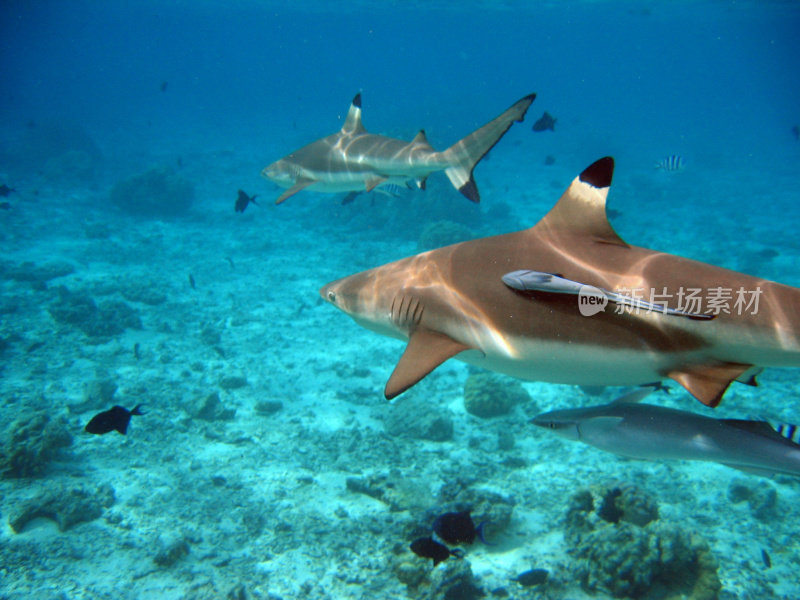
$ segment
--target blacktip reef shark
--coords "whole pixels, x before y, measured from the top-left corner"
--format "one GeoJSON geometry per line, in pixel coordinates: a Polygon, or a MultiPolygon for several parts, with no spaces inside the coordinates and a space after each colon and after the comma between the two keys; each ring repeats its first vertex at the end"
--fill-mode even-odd
{"type": "Polygon", "coordinates": [[[456,189],[473,202],[479,202],[480,198],[472,173],[475,166],[509,129],[514,122],[521,122],[534,99],[535,93],[522,98],[496,118],[443,151],[437,152],[429,144],[423,129],[409,142],[367,132],[361,120],[361,93],[353,98],[344,125],[340,131],[311,143],[264,168],[261,175],[287,190],[277,199],[276,205],[304,189],[322,192],[368,192],[384,184],[404,185],[409,181],[415,181],[420,189],[424,189],[426,180],[431,173],[443,170],[456,189]]]}
{"type": "Polygon", "coordinates": [[[739,469],[760,474],[782,474],[800,476],[800,444],[779,432],[795,430],[793,426],[779,425],[775,426],[765,421],[726,419],[717,419],[679,410],[637,402],[650,390],[637,390],[609,404],[571,409],[557,410],[537,415],[531,422],[536,425],[550,430],[568,439],[581,441],[605,451],[629,458],[649,460],[694,460],[715,462],[739,469]]]}
{"type": "Polygon", "coordinates": [[[411,387],[447,359],[455,357],[470,364],[524,379],[588,386],[635,386],[672,378],[706,405],[715,406],[734,379],[750,383],[759,366],[800,366],[800,290],[690,259],[629,245],[618,236],[606,217],[606,200],[614,169],[612,157],[598,160],[577,176],[553,208],[534,226],[523,231],[468,241],[419,254],[329,283],[320,289],[321,297],[348,314],[359,324],[381,334],[409,341],[384,389],[389,400],[411,387]],[[743,290],[759,302],[747,310],[698,308],[681,300],[697,289],[712,297],[727,290],[732,296],[743,290]],[[639,297],[624,290],[645,290],[639,297]]]}

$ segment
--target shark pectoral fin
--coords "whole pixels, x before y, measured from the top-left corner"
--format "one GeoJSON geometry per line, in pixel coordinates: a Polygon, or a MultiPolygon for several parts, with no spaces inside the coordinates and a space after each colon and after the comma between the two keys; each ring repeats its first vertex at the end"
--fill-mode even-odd
{"type": "Polygon", "coordinates": [[[275,205],[280,204],[288,198],[292,196],[301,191],[316,182],[313,180],[304,179],[296,182],[294,186],[293,186],[287,190],[276,200],[275,205]]]}
{"type": "Polygon", "coordinates": [[[722,396],[730,384],[754,366],[738,363],[719,363],[688,368],[684,370],[678,369],[669,372],[667,376],[683,386],[687,391],[704,404],[713,408],[719,404],[722,396]]]}
{"type": "Polygon", "coordinates": [[[370,192],[378,186],[387,181],[387,177],[378,176],[368,180],[365,182],[365,186],[366,192],[370,192]]]}
{"type": "Polygon", "coordinates": [[[410,388],[427,375],[443,362],[461,352],[470,348],[444,334],[418,327],[411,335],[407,346],[390,377],[384,391],[385,397],[390,400],[410,388]]]}

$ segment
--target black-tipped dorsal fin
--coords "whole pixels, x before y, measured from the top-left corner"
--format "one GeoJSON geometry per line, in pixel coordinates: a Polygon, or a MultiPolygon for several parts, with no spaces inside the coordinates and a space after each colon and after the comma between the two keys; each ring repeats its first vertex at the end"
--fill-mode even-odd
{"type": "Polygon", "coordinates": [[[366,132],[361,119],[361,95],[359,92],[353,99],[344,124],[341,131],[345,134],[358,134],[366,132]]]}
{"type": "Polygon", "coordinates": [[[416,143],[423,144],[430,146],[426,136],[425,130],[421,129],[412,140],[412,143],[416,143]]]}
{"type": "Polygon", "coordinates": [[[600,242],[624,246],[628,246],[613,229],[606,216],[606,201],[614,170],[614,160],[610,157],[604,157],[593,163],[575,178],[556,204],[535,227],[537,230],[555,234],[569,233],[590,236],[600,242]]]}

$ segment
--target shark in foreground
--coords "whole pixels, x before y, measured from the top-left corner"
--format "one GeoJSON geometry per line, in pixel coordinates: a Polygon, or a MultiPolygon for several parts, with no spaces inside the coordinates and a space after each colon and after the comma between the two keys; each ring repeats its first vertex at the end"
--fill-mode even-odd
{"type": "Polygon", "coordinates": [[[409,341],[384,389],[389,400],[411,387],[447,359],[455,357],[470,364],[525,379],[589,386],[636,386],[670,378],[708,406],[716,406],[733,380],[752,382],[758,366],[800,367],[800,289],[791,287],[673,255],[629,245],[618,236],[606,217],[606,200],[614,168],[614,160],[608,156],[593,163],[574,180],[550,212],[530,230],[469,241],[425,252],[329,283],[320,289],[321,297],[351,316],[358,324],[384,335],[409,341]]]}
{"type": "Polygon", "coordinates": [[[605,451],[631,458],[650,460],[695,460],[716,462],[739,469],[760,474],[786,474],[800,477],[800,444],[785,437],[766,421],[715,419],[684,411],[646,404],[635,403],[649,391],[637,391],[610,404],[572,409],[558,410],[537,415],[531,422],[536,425],[551,430],[568,439],[581,441],[605,451]]]}
{"type": "Polygon", "coordinates": [[[427,176],[434,172],[443,170],[454,187],[473,202],[479,202],[480,198],[472,173],[475,166],[509,129],[514,122],[521,122],[534,99],[535,93],[522,98],[496,118],[442,152],[435,151],[430,145],[423,129],[410,142],[368,133],[362,123],[361,112],[361,96],[359,92],[353,99],[344,124],[340,131],[312,143],[265,167],[261,172],[262,176],[287,189],[277,200],[276,205],[304,189],[322,192],[368,192],[382,185],[403,185],[414,180],[420,189],[424,189],[427,176]]]}

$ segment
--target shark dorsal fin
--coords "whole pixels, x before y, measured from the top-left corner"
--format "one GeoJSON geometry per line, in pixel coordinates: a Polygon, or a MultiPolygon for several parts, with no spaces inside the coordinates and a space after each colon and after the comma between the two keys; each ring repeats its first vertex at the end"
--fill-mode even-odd
{"type": "Polygon", "coordinates": [[[606,201],[614,170],[614,160],[609,156],[596,161],[575,178],[556,204],[534,228],[555,235],[566,233],[586,235],[597,241],[626,247],[628,246],[613,229],[606,216],[606,201]]]}
{"type": "Polygon", "coordinates": [[[423,144],[428,147],[431,147],[427,139],[426,134],[424,129],[421,129],[413,139],[411,143],[414,144],[423,144]]]}
{"type": "Polygon", "coordinates": [[[417,328],[411,333],[406,349],[398,362],[387,383],[384,392],[386,398],[390,400],[403,392],[418,382],[446,360],[469,348],[444,334],[424,328],[417,328]]]}
{"type": "Polygon", "coordinates": [[[359,92],[353,99],[344,124],[341,131],[344,134],[349,134],[351,135],[365,133],[366,131],[362,123],[361,116],[361,95],[359,92]]]}

